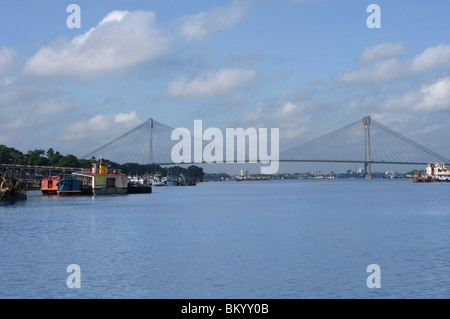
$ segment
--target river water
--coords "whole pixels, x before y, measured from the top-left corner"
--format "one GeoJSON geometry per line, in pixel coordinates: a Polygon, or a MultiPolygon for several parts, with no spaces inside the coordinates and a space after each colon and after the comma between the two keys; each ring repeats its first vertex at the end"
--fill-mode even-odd
{"type": "Polygon", "coordinates": [[[315,180],[220,182],[201,183],[193,187],[155,187],[152,194],[63,198],[41,196],[39,191],[30,191],[28,201],[0,207],[0,298],[237,298],[299,299],[308,298],[450,298],[450,210],[449,202],[450,184],[417,184],[408,179],[393,180],[315,180]],[[371,264],[379,265],[379,288],[368,288],[367,279],[373,274],[366,269],[371,264]],[[72,281],[80,283],[80,288],[68,288],[67,279],[73,274],[66,269],[73,264],[79,265],[78,277],[72,281]]]}

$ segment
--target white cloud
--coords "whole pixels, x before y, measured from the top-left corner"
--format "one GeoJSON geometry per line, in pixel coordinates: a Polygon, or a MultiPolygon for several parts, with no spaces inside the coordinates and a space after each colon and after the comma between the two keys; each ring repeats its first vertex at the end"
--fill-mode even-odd
{"type": "Polygon", "coordinates": [[[16,78],[12,78],[6,77],[4,80],[0,79],[0,108],[1,112],[0,121],[0,126],[2,129],[2,136],[0,136],[0,142],[19,149],[25,150],[50,146],[60,126],[64,123],[61,119],[61,115],[64,114],[64,118],[69,117],[80,107],[79,103],[75,102],[67,96],[58,90],[43,86],[38,83],[33,83],[20,77],[16,78]]]}
{"type": "Polygon", "coordinates": [[[135,123],[139,122],[138,124],[141,122],[135,111],[131,111],[130,113],[120,113],[116,115],[115,114],[114,121],[116,123],[135,123]]]}
{"type": "Polygon", "coordinates": [[[338,74],[337,78],[339,83],[364,83],[385,82],[390,81],[397,80],[406,76],[409,72],[409,68],[401,63],[395,58],[392,58],[387,60],[379,61],[368,67],[363,68],[357,71],[347,72],[338,74]]]}
{"type": "Polygon", "coordinates": [[[446,64],[450,64],[450,45],[444,44],[440,44],[440,45],[433,47],[428,48],[421,54],[414,59],[411,66],[413,71],[417,73],[426,71],[434,68],[440,65],[446,64]]]}
{"type": "Polygon", "coordinates": [[[13,64],[14,59],[17,55],[17,53],[14,49],[7,47],[1,47],[0,50],[0,74],[11,68],[13,64]]]}
{"type": "Polygon", "coordinates": [[[241,4],[243,3],[233,2],[228,7],[220,8],[216,8],[207,12],[203,12],[184,18],[184,21],[180,29],[180,35],[188,40],[201,41],[207,39],[212,33],[232,27],[242,19],[246,12],[246,7],[241,4]]]}
{"type": "Polygon", "coordinates": [[[281,115],[286,115],[292,113],[297,107],[296,105],[290,102],[287,102],[283,107],[280,112],[281,115]]]}
{"type": "Polygon", "coordinates": [[[441,44],[437,46],[428,48],[425,51],[409,61],[401,62],[396,58],[392,57],[394,54],[400,54],[403,49],[401,45],[397,47],[393,45],[383,44],[368,49],[358,58],[366,63],[373,62],[357,71],[337,73],[337,81],[340,83],[375,83],[388,82],[406,78],[413,75],[421,74],[435,70],[439,66],[450,66],[450,45],[445,44],[441,44]],[[386,54],[382,59],[383,54],[380,49],[384,47],[389,48],[390,52],[386,54]]]}
{"type": "Polygon", "coordinates": [[[388,97],[382,106],[383,109],[395,111],[398,110],[428,112],[450,109],[450,77],[445,77],[434,82],[434,83],[422,85],[419,91],[411,91],[401,95],[396,95],[388,97]]]}
{"type": "Polygon", "coordinates": [[[256,70],[244,69],[221,69],[216,72],[208,71],[192,79],[188,79],[187,77],[183,76],[176,78],[169,83],[166,92],[169,96],[176,97],[188,97],[213,96],[225,93],[239,87],[247,85],[253,80],[256,74],[256,70]]]}
{"type": "Polygon", "coordinates": [[[66,76],[82,78],[90,78],[118,71],[130,69],[143,62],[158,58],[168,51],[172,39],[156,26],[154,13],[141,11],[132,12],[124,11],[112,11],[95,27],[83,34],[74,38],[70,42],[64,41],[57,41],[49,46],[41,48],[37,53],[26,61],[23,73],[41,76],[66,76]]]}
{"type": "Polygon", "coordinates": [[[399,56],[406,54],[410,50],[401,43],[382,43],[365,49],[363,53],[357,58],[358,63],[363,64],[368,64],[377,61],[399,56]]]}
{"type": "Polygon", "coordinates": [[[283,148],[287,145],[296,145],[316,137],[322,135],[330,130],[329,123],[329,119],[336,110],[336,106],[335,102],[327,102],[322,99],[323,93],[316,90],[316,84],[310,83],[293,88],[282,92],[275,98],[258,103],[255,108],[246,112],[236,124],[245,127],[251,127],[280,128],[280,141],[285,145],[279,146],[283,148]]]}
{"type": "MultiPolygon", "coordinates": [[[[305,110],[310,107],[307,105],[300,107],[289,101],[280,106],[275,105],[271,103],[271,107],[259,107],[253,110],[247,111],[241,119],[240,124],[244,126],[259,127],[275,127],[280,128],[280,138],[288,141],[299,137],[310,129],[311,121],[311,113],[305,110]]],[[[278,101],[273,103],[278,103],[278,101]]]]}
{"type": "Polygon", "coordinates": [[[134,110],[129,113],[109,114],[98,114],[89,119],[76,122],[65,128],[60,133],[60,138],[65,141],[74,141],[91,140],[94,135],[97,142],[106,142],[114,137],[126,132],[126,131],[131,129],[142,123],[134,110]]]}

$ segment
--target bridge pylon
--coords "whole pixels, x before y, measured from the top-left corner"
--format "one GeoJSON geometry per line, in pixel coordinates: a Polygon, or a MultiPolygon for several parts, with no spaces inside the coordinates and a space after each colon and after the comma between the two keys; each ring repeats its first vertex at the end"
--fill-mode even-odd
{"type": "Polygon", "coordinates": [[[365,178],[367,179],[371,179],[371,146],[370,131],[370,127],[371,121],[370,116],[367,116],[363,118],[364,131],[364,150],[365,148],[364,155],[364,170],[365,178]]]}

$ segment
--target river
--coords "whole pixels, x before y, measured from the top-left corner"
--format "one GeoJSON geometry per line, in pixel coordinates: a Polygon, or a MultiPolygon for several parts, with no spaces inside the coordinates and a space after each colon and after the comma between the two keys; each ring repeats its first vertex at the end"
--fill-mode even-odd
{"type": "Polygon", "coordinates": [[[410,179],[356,180],[305,180],[222,182],[209,182],[190,187],[155,187],[152,194],[63,198],[41,196],[40,191],[29,191],[26,201],[0,207],[0,298],[143,298],[147,299],[245,298],[292,299],[315,298],[450,298],[450,213],[449,202],[450,184],[413,183],[410,179]],[[367,267],[373,264],[380,266],[377,281],[381,288],[369,288],[367,267]],[[80,268],[73,282],[78,282],[80,288],[68,288],[68,266],[75,264],[80,268]]]}

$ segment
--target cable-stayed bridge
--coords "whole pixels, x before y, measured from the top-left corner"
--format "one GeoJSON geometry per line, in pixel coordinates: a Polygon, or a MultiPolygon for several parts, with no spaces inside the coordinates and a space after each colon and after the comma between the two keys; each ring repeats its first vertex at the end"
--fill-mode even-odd
{"type": "MultiPolygon", "coordinates": [[[[450,163],[448,159],[415,142],[374,120],[367,116],[362,119],[329,133],[302,144],[279,152],[279,156],[276,160],[280,162],[319,162],[342,163],[363,163],[366,177],[371,177],[371,164],[404,164],[425,165],[430,162],[450,163]]],[[[101,157],[121,164],[129,163],[169,165],[176,164],[172,158],[172,150],[179,141],[171,139],[174,129],[151,118],[132,130],[87,154],[82,158],[101,157]]],[[[200,141],[201,148],[196,147],[195,135],[190,144],[189,157],[191,161],[184,161],[183,164],[205,163],[195,159],[202,158],[201,152],[208,141],[200,141]]],[[[224,157],[229,147],[224,145],[219,154],[223,159],[216,162],[227,162],[224,157]]],[[[249,162],[261,162],[261,158],[259,158],[249,162]]],[[[238,158],[234,157],[234,162],[242,162],[238,158]]],[[[245,159],[249,160],[248,153],[245,159]]],[[[235,144],[232,149],[236,150],[235,144]]]]}

